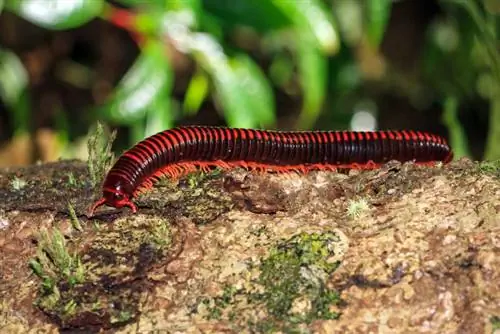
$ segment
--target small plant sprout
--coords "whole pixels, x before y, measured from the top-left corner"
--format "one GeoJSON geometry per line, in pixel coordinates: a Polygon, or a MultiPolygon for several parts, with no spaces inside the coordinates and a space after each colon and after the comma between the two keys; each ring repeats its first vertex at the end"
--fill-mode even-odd
{"type": "Polygon", "coordinates": [[[67,172],[68,181],[68,185],[72,187],[78,186],[77,185],[77,179],[75,177],[73,172],[69,172],[68,174],[67,172]]]}
{"type": "Polygon", "coordinates": [[[10,183],[12,188],[16,191],[18,191],[24,188],[27,184],[28,183],[24,180],[20,178],[16,177],[14,177],[12,181],[10,183]]]}
{"type": "Polygon", "coordinates": [[[104,176],[107,171],[111,166],[115,158],[112,152],[112,144],[116,137],[116,131],[114,131],[110,134],[108,130],[104,128],[102,124],[98,122],[94,129],[90,131],[87,145],[88,151],[88,168],[93,188],[101,183],[104,176]]]}
{"type": "Polygon", "coordinates": [[[366,199],[362,198],[355,200],[349,200],[347,211],[347,214],[350,219],[355,219],[360,217],[362,213],[368,211],[369,207],[369,205],[366,199]]]}
{"type": "Polygon", "coordinates": [[[72,298],[69,302],[64,305],[64,307],[63,311],[66,315],[70,315],[74,314],[77,306],[77,304],[72,298]]]}
{"type": "Polygon", "coordinates": [[[68,202],[68,209],[70,216],[71,224],[74,229],[81,232],[83,229],[74,209],[74,208],[70,202],[68,202]]]}
{"type": "Polygon", "coordinates": [[[53,293],[57,282],[65,280],[70,287],[83,282],[85,273],[84,268],[78,255],[71,255],[68,250],[64,237],[58,229],[54,229],[51,234],[46,230],[41,231],[38,238],[37,258],[30,260],[29,264],[34,273],[43,280],[42,286],[46,293],[53,293]]]}

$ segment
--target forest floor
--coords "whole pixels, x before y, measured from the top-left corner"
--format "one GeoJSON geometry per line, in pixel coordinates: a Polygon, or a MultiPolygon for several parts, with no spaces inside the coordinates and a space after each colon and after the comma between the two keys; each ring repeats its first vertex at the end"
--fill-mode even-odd
{"type": "Polygon", "coordinates": [[[22,168],[0,170],[0,333],[58,332],[64,329],[123,333],[172,332],[195,333],[305,332],[324,333],[494,333],[500,327],[500,167],[460,160],[445,166],[429,167],[392,163],[373,171],[315,172],[304,175],[261,174],[240,170],[189,175],[174,183],[162,182],[137,200],[139,211],[134,215],[128,210],[102,209],[90,219],[84,214],[99,194],[90,185],[86,164],[76,161],[65,161],[22,168]]]}

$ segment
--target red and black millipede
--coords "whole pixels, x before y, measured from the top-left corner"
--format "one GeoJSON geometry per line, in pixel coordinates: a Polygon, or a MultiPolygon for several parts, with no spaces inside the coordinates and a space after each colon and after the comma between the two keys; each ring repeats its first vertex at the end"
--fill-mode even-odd
{"type": "Polygon", "coordinates": [[[154,181],[164,175],[176,178],[199,168],[206,170],[215,166],[224,168],[239,167],[280,172],[319,170],[334,170],[338,168],[373,169],[391,160],[397,160],[402,162],[413,161],[418,164],[429,164],[438,161],[446,163],[452,160],[453,154],[445,139],[437,135],[416,131],[380,131],[366,132],[344,131],[310,131],[292,132],[218,127],[188,126],[163,131],[143,140],[122,155],[108,173],[103,184],[103,197],[90,208],[89,216],[93,215],[96,209],[104,204],[117,208],[127,206],[135,213],[137,209],[132,199],[142,191],[152,186],[154,181]]]}

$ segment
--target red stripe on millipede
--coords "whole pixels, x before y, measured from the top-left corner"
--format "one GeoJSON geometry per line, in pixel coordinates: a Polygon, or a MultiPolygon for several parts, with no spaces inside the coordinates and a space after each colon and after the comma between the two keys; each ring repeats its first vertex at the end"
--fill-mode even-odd
{"type": "MultiPolygon", "coordinates": [[[[364,132],[342,131],[316,132],[281,132],[247,129],[238,129],[203,127],[181,127],[161,132],[148,138],[124,153],[110,170],[103,185],[107,192],[105,202],[110,205],[117,205],[110,196],[110,189],[114,189],[118,192],[125,192],[131,199],[138,188],[152,185],[151,177],[163,171],[181,175],[184,170],[190,170],[205,160],[227,160],[227,162],[251,162],[259,165],[272,167],[276,164],[281,165],[280,170],[293,169],[306,170],[311,163],[334,167],[340,164],[356,168],[357,164],[366,164],[371,159],[377,165],[393,159],[404,161],[415,159],[423,163],[437,160],[448,162],[453,154],[443,137],[424,132],[408,130],[364,132]]],[[[135,208],[131,202],[125,205],[135,208]]]]}

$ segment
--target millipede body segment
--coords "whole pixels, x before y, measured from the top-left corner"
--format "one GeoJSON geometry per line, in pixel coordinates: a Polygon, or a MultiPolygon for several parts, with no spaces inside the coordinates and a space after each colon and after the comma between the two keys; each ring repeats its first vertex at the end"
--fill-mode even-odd
{"type": "Polygon", "coordinates": [[[410,161],[421,164],[426,164],[440,161],[447,163],[453,158],[453,152],[442,137],[420,131],[381,131],[365,132],[343,131],[310,131],[294,132],[216,127],[190,126],[166,130],[143,140],[122,155],[108,173],[103,184],[103,197],[90,208],[90,216],[100,206],[105,204],[117,208],[126,206],[136,212],[136,207],[132,200],[140,192],[152,186],[154,181],[164,175],[176,178],[199,168],[206,170],[215,166],[224,168],[241,167],[252,169],[285,172],[293,171],[304,172],[315,169],[334,170],[338,168],[353,168],[368,169],[375,168],[391,160],[410,161]]]}

